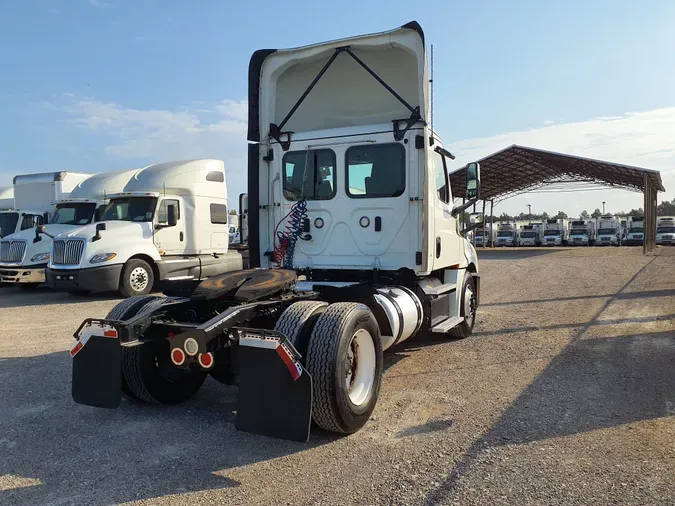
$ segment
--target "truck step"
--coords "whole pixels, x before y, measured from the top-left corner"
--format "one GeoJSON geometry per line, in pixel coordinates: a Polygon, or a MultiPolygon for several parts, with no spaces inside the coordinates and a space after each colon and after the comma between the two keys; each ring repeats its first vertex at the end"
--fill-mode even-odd
{"type": "Polygon", "coordinates": [[[432,287],[426,287],[424,290],[425,293],[429,295],[440,295],[454,290],[458,287],[456,283],[448,283],[432,287]]]}
{"type": "Polygon", "coordinates": [[[457,317],[451,317],[445,320],[431,328],[431,332],[436,333],[447,333],[451,329],[460,324],[464,319],[464,317],[459,316],[457,317]]]}

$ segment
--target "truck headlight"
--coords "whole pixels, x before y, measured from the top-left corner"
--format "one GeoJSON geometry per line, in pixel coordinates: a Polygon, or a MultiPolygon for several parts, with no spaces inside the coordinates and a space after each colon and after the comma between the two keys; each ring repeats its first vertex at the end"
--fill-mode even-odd
{"type": "Polygon", "coordinates": [[[40,253],[42,254],[37,254],[32,257],[31,258],[31,262],[41,262],[48,261],[50,257],[50,253],[40,253]]]}
{"type": "Polygon", "coordinates": [[[102,253],[100,254],[95,255],[90,259],[90,263],[100,263],[105,262],[111,260],[116,257],[116,253],[102,253]]]}

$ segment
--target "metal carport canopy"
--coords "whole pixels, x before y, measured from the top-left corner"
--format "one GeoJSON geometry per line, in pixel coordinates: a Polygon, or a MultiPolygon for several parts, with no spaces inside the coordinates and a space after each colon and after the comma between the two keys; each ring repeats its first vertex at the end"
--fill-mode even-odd
{"type": "MultiPolygon", "coordinates": [[[[657,191],[665,191],[659,171],[543,150],[517,145],[513,145],[502,150],[480,159],[481,176],[480,199],[486,201],[500,201],[518,194],[528,192],[548,184],[568,182],[588,183],[640,192],[645,191],[646,182],[657,191]]],[[[466,166],[450,173],[450,181],[454,196],[462,196],[464,192],[466,173],[466,166]]]]}

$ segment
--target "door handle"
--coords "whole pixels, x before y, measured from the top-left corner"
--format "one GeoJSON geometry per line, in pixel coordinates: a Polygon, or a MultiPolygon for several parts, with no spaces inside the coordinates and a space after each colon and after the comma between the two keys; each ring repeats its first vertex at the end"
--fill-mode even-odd
{"type": "Polygon", "coordinates": [[[184,239],[184,234],[181,230],[179,237],[180,241],[182,242],[184,239]]]}
{"type": "Polygon", "coordinates": [[[438,237],[436,239],[436,258],[440,258],[441,252],[441,239],[442,238],[438,237]]]}

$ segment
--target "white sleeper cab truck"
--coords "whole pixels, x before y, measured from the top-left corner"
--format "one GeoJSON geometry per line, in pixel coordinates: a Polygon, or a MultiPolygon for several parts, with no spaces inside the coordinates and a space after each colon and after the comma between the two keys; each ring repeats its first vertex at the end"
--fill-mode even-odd
{"type": "Polygon", "coordinates": [[[520,246],[541,246],[543,235],[543,227],[537,224],[532,224],[528,225],[523,225],[520,231],[519,236],[520,246]]]}
{"type": "Polygon", "coordinates": [[[567,246],[568,242],[568,236],[567,219],[547,219],[544,223],[544,234],[543,245],[548,246],[567,246]]]}
{"type": "Polygon", "coordinates": [[[98,222],[71,229],[54,237],[47,273],[48,282],[53,288],[79,292],[100,291],[118,291],[125,296],[147,294],[156,282],[197,281],[225,272],[242,268],[242,257],[238,252],[228,251],[228,224],[227,195],[223,162],[219,160],[192,160],[156,164],[137,170],[120,193],[109,195],[110,199],[98,222]]]}
{"type": "Polygon", "coordinates": [[[12,186],[4,186],[0,188],[0,211],[7,211],[12,209],[15,207],[14,200],[14,192],[12,186]]]}
{"type": "Polygon", "coordinates": [[[466,193],[452,196],[446,167],[452,156],[429,126],[429,89],[423,31],[415,21],[393,31],[288,50],[263,50],[253,54],[249,70],[249,250],[252,268],[206,279],[187,297],[133,297],[118,304],[105,319],[86,319],[78,329],[73,347],[72,393],[76,402],[99,407],[117,408],[122,393],[149,403],[178,404],[194,395],[209,374],[221,382],[239,385],[235,427],[239,430],[306,442],[312,420],[325,430],[349,435],[368,422],[378,399],[383,372],[383,351],[425,331],[452,337],[469,337],[474,325],[480,287],[476,251],[459,230],[460,215],[479,198],[479,166],[473,162],[466,167],[466,193]],[[468,203],[454,208],[453,197],[465,197],[468,203]]]}
{"type": "Polygon", "coordinates": [[[83,227],[98,220],[107,202],[107,195],[121,191],[136,170],[117,172],[106,172],[93,175],[79,182],[66,198],[56,202],[55,209],[49,217],[47,225],[42,225],[37,228],[22,231],[2,240],[0,245],[11,251],[19,250],[23,252],[22,257],[17,256],[14,262],[0,261],[0,279],[5,283],[16,284],[24,289],[34,288],[45,281],[45,270],[49,260],[53,236],[83,227]]]}
{"type": "Polygon", "coordinates": [[[576,246],[591,246],[595,244],[596,238],[596,225],[594,220],[588,220],[580,219],[578,220],[573,220],[569,222],[569,244],[576,246]]]}
{"type": "Polygon", "coordinates": [[[628,229],[626,235],[626,245],[631,246],[643,245],[644,239],[644,216],[629,216],[628,219],[628,229]]]}
{"type": "Polygon", "coordinates": [[[605,215],[598,218],[596,223],[597,231],[597,245],[606,246],[620,246],[622,242],[622,238],[621,221],[617,218],[611,215],[605,215]]]}
{"type": "Polygon", "coordinates": [[[518,231],[515,223],[499,223],[497,231],[496,246],[519,246],[518,235],[518,231]]]}
{"type": "Polygon", "coordinates": [[[675,219],[672,217],[661,217],[657,219],[656,244],[661,245],[670,245],[675,244],[675,219]]]}

